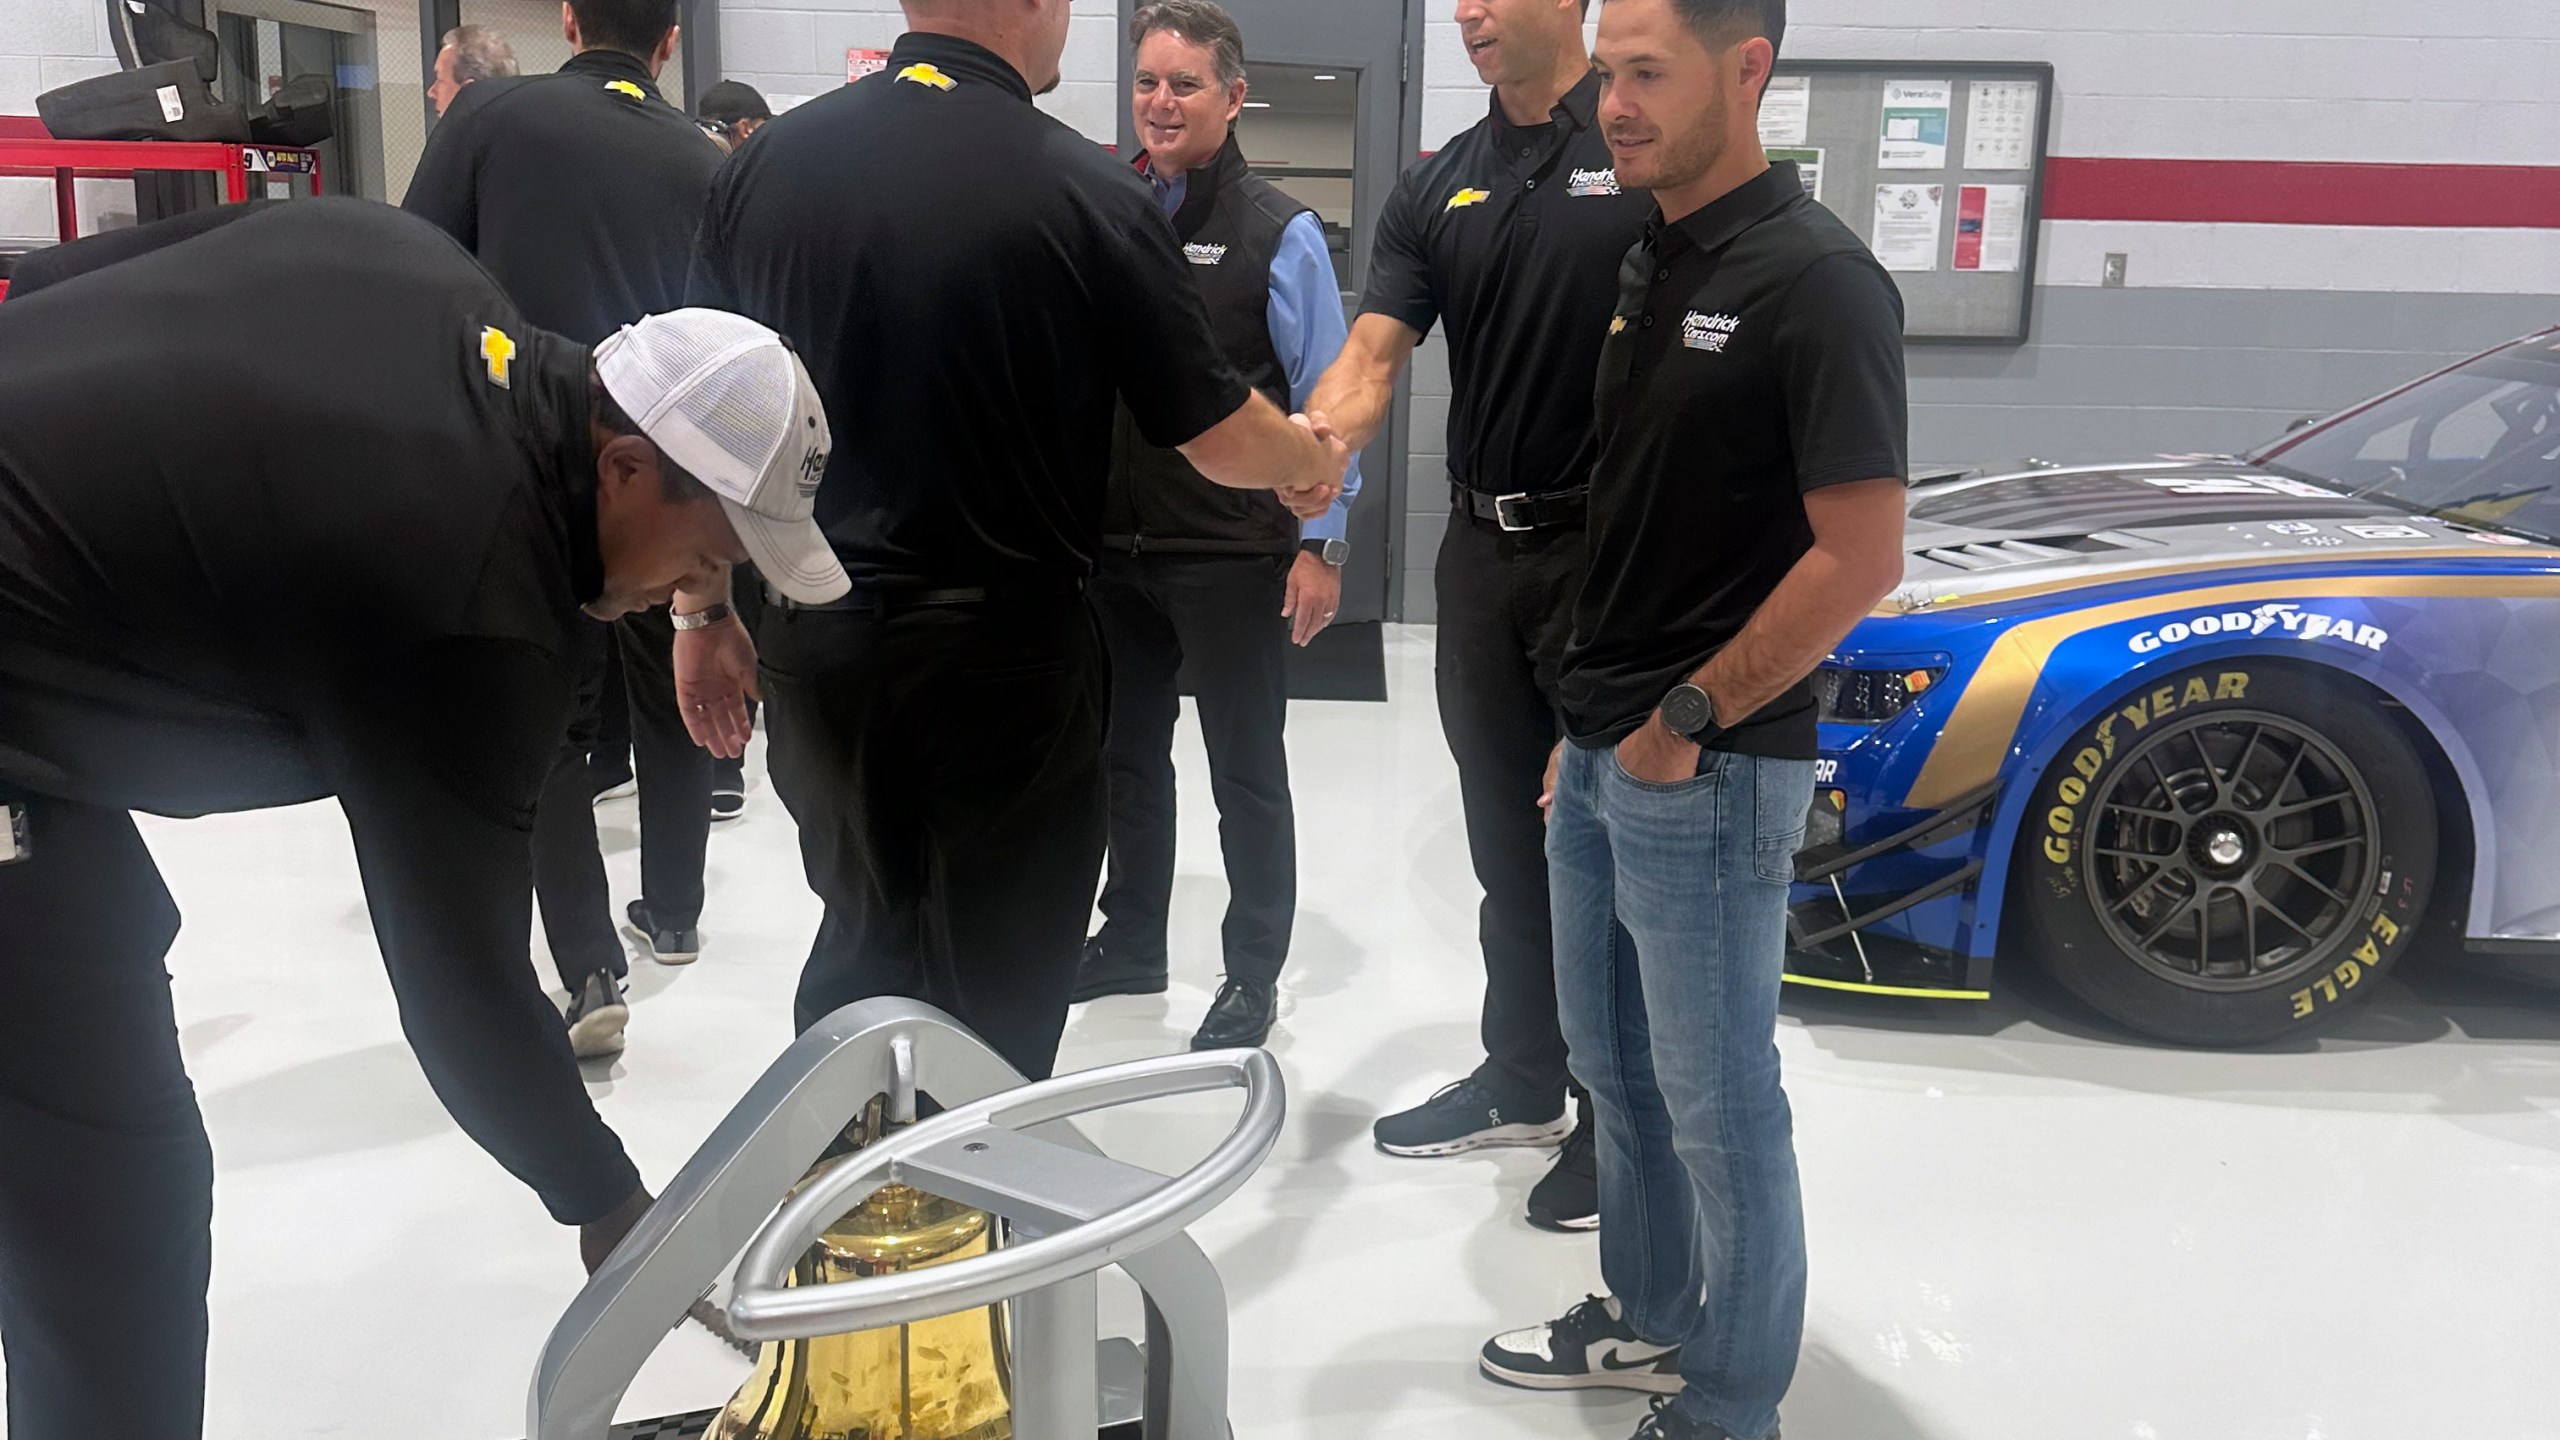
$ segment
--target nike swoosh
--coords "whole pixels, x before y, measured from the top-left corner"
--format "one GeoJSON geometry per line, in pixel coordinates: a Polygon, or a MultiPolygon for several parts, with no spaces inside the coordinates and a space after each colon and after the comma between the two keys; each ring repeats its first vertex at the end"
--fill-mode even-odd
{"type": "Polygon", "coordinates": [[[1601,1357],[1601,1365],[1604,1370],[1618,1372],[1652,1368],[1660,1364],[1661,1360],[1677,1352],[1666,1351],[1653,1357],[1622,1364],[1619,1360],[1619,1351],[1613,1348],[1610,1353],[1601,1357]]]}

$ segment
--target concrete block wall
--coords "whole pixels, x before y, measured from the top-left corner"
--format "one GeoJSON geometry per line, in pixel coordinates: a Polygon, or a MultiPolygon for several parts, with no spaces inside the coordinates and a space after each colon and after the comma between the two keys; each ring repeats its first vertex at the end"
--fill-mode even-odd
{"type": "MultiPolygon", "coordinates": [[[[742,80],[773,96],[811,96],[844,84],[846,51],[851,48],[887,49],[906,28],[897,0],[725,0],[720,9],[723,78],[742,80]]],[[[1045,110],[1104,145],[1113,143],[1120,106],[1117,82],[1118,0],[1073,0],[1074,21],[1063,65],[1064,84],[1039,102],[1045,110]]]]}
{"type": "MultiPolygon", "coordinates": [[[[119,69],[108,33],[103,0],[0,0],[0,115],[33,115],[38,93],[119,69]]],[[[41,179],[0,179],[0,246],[36,246],[52,242],[55,230],[52,183],[41,179]]],[[[130,187],[119,182],[80,182],[80,196],[86,225],[105,208],[131,209],[130,187]]]]}

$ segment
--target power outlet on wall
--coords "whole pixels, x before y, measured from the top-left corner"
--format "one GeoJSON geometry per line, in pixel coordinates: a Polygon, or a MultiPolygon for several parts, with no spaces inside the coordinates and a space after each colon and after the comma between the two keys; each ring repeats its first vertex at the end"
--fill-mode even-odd
{"type": "Polygon", "coordinates": [[[2102,288],[2125,288],[2127,281],[2128,257],[2126,253],[2109,252],[2105,255],[2102,272],[2102,288]]]}

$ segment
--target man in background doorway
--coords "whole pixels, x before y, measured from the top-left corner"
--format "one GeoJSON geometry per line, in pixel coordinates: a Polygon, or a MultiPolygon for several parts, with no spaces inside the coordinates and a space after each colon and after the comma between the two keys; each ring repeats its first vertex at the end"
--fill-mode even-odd
{"type": "Polygon", "coordinates": [[[439,118],[445,115],[463,89],[479,80],[512,77],[519,73],[517,60],[509,43],[494,30],[478,25],[463,25],[445,33],[435,62],[435,79],[429,92],[439,118]]]}
{"type": "MultiPolygon", "coordinates": [[[[533,324],[591,346],[646,315],[681,308],[691,240],[722,151],[655,88],[679,41],[677,0],[567,0],[561,24],[575,55],[555,74],[476,82],[432,133],[403,205],[453,236],[499,280],[533,324]]],[[[588,755],[594,748],[606,645],[618,645],[632,712],[640,784],[643,892],[627,911],[631,926],[662,964],[696,959],[712,784],[710,757],[692,743],[677,708],[672,667],[673,619],[661,606],[628,617],[591,637],[583,716],[543,792],[536,836],[537,888],[547,938],[572,1001],[571,1030],[583,1058],[619,1051],[627,1012],[620,985],[628,962],[612,921],[607,880],[595,829],[588,755]]]]}
{"type": "Polygon", "coordinates": [[[1557,674],[1584,568],[1583,531],[1592,461],[1592,387],[1622,259],[1641,235],[1649,200],[1620,186],[1596,116],[1600,90],[1584,45],[1585,0],[1459,0],[1454,12],[1472,63],[1494,91],[1489,115],[1404,176],[1381,219],[1366,296],[1346,349],[1311,401],[1356,449],[1370,442],[1388,418],[1396,381],[1433,325],[1447,325],[1453,390],[1447,444],[1452,510],[1437,562],[1437,686],[1442,725],[1457,765],[1471,859],[1484,893],[1479,924],[1487,979],[1481,1026],[1486,1062],[1418,1107],[1376,1122],[1375,1143],[1388,1154],[1435,1158],[1491,1146],[1564,1144],[1556,1164],[1529,1196],[1528,1218],[1541,1229],[1582,1231],[1598,1223],[1590,1106],[1577,1122],[1565,1109],[1571,1082],[1558,1018],[1543,828],[1536,803],[1546,760],[1559,736],[1557,674]]]}
{"type": "MultiPolygon", "coordinates": [[[[1191,1044],[1198,1050],[1262,1045],[1272,1028],[1297,902],[1295,827],[1285,744],[1288,643],[1308,644],[1336,618],[1350,507],[1360,487],[1355,464],[1336,503],[1318,519],[1301,522],[1273,495],[1228,491],[1205,478],[1175,450],[1147,444],[1125,408],[1118,420],[1100,566],[1092,591],[1112,661],[1107,879],[1100,901],[1105,927],[1088,943],[1075,999],[1160,993],[1168,988],[1167,922],[1175,869],[1175,775],[1171,750],[1179,708],[1178,677],[1187,665],[1197,691],[1230,894],[1223,930],[1225,980],[1191,1044]]],[[[1338,281],[1318,216],[1249,170],[1233,129],[1247,96],[1243,38],[1234,20],[1212,0],[1157,0],[1135,13],[1134,123],[1145,149],[1135,164],[1176,231],[1221,350],[1252,387],[1283,409],[1300,409],[1346,339],[1338,281]]]]}

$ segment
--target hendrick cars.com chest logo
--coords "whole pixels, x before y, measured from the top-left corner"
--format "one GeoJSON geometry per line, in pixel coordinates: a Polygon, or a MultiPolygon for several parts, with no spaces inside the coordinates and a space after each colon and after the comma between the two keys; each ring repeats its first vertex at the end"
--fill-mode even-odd
{"type": "Polygon", "coordinates": [[[2312,611],[2287,603],[2271,603],[2251,609],[2204,613],[2134,634],[2127,644],[2132,653],[2148,654],[2196,639],[2220,637],[2255,637],[2276,634],[2307,641],[2328,641],[2354,645],[2378,653],[2388,645],[2390,635],[2379,627],[2312,611]]]}

